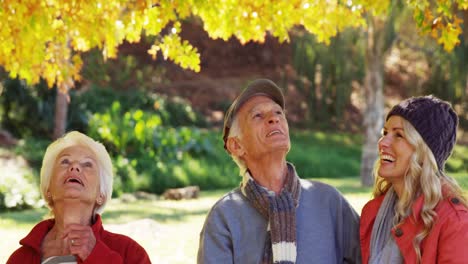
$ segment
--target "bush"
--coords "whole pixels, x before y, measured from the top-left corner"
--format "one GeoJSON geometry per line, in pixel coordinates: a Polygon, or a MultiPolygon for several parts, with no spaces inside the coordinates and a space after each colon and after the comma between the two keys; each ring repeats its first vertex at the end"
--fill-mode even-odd
{"type": "MultiPolygon", "coordinates": [[[[92,87],[88,90],[84,89],[70,89],[70,101],[66,126],[67,130],[87,131],[90,117],[95,113],[104,113],[115,102],[120,102],[120,107],[123,112],[135,109],[153,112],[159,115],[166,126],[193,126],[204,127],[208,124],[202,115],[193,110],[189,102],[178,97],[170,98],[164,95],[140,91],[120,91],[107,88],[92,87]]],[[[0,89],[0,127],[10,132],[17,138],[35,137],[46,138],[51,135],[54,123],[54,118],[56,90],[48,88],[44,82],[34,86],[28,86],[23,81],[16,79],[5,79],[3,83],[3,89],[0,89]]]]}
{"type": "MultiPolygon", "coordinates": [[[[37,170],[38,172],[42,164],[43,157],[48,146],[52,141],[51,139],[42,138],[36,137],[28,137],[19,141],[17,145],[14,150],[15,155],[23,157],[32,168],[37,170]]],[[[39,177],[39,173],[33,173],[38,177],[39,177]]],[[[39,182],[39,178],[35,179],[39,182]]]]}
{"type": "Polygon", "coordinates": [[[45,83],[42,82],[35,86],[29,86],[23,81],[16,79],[5,79],[3,82],[3,90],[0,90],[0,127],[12,133],[15,137],[20,138],[33,136],[40,137],[46,137],[51,134],[54,115],[55,99],[55,90],[48,89],[45,83]]]}
{"type": "Polygon", "coordinates": [[[145,190],[161,194],[166,188],[183,186],[190,183],[186,171],[182,165],[184,160],[192,156],[209,155],[213,152],[211,143],[204,139],[204,132],[197,128],[165,126],[163,119],[155,110],[150,111],[138,109],[125,111],[117,101],[103,113],[94,113],[90,120],[88,134],[95,139],[104,143],[114,160],[114,166],[116,171],[114,188],[116,196],[123,192],[129,192],[139,190],[145,190]]]}
{"type": "Polygon", "coordinates": [[[0,149],[0,166],[2,169],[2,174],[0,178],[0,210],[16,210],[42,206],[44,203],[40,196],[39,185],[39,172],[45,150],[50,141],[45,139],[35,138],[27,138],[19,141],[16,147],[12,151],[4,149],[0,149]]]}
{"type": "Polygon", "coordinates": [[[2,177],[0,177],[0,211],[9,210],[16,210],[36,207],[40,207],[44,204],[40,197],[39,188],[32,171],[26,166],[26,162],[19,158],[2,159],[4,164],[0,164],[2,168],[2,177]]]}
{"type": "Polygon", "coordinates": [[[146,111],[158,115],[162,122],[167,126],[190,126],[205,127],[207,123],[204,117],[199,113],[193,110],[189,102],[178,97],[170,98],[161,94],[136,91],[118,91],[111,89],[93,87],[90,90],[83,92],[73,90],[70,92],[71,96],[71,103],[69,108],[68,121],[68,126],[69,130],[73,129],[87,132],[89,120],[93,114],[99,113],[102,114],[108,112],[109,107],[118,102],[120,112],[124,113],[135,110],[146,111]]]}
{"type": "Polygon", "coordinates": [[[459,172],[463,173],[464,172],[468,177],[468,146],[464,145],[456,144],[452,153],[452,154],[447,161],[446,164],[445,168],[448,173],[459,173],[459,172]]]}

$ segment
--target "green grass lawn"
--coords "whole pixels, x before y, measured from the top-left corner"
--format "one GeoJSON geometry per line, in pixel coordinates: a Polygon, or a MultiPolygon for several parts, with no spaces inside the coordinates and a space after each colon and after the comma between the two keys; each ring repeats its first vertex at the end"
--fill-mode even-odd
{"type": "MultiPolygon", "coordinates": [[[[103,216],[104,225],[106,229],[129,235],[141,244],[147,251],[153,263],[163,264],[168,263],[195,263],[198,246],[199,233],[202,227],[206,214],[216,200],[229,190],[218,190],[216,191],[202,191],[200,199],[181,201],[168,201],[164,200],[152,201],[138,201],[130,203],[123,203],[118,200],[112,200],[108,205],[103,216]],[[146,220],[139,230],[125,227],[127,222],[141,221],[146,220]]],[[[19,212],[0,213],[0,249],[0,263],[5,263],[8,257],[18,246],[18,241],[28,233],[34,224],[47,216],[47,209],[38,209],[19,212]]],[[[368,189],[359,187],[359,183],[354,178],[340,180],[336,179],[331,180],[321,179],[347,192],[346,196],[359,212],[363,204],[369,197],[368,189]]]]}

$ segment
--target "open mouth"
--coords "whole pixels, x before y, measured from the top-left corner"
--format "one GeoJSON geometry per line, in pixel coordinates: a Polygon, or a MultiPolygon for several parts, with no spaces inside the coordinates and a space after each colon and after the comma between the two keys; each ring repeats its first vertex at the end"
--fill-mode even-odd
{"type": "Polygon", "coordinates": [[[395,160],[395,158],[389,155],[385,154],[384,155],[380,155],[382,156],[380,157],[382,161],[390,162],[394,162],[395,160]]]}
{"type": "Polygon", "coordinates": [[[66,184],[68,183],[79,184],[83,186],[84,186],[83,182],[81,181],[82,180],[76,177],[68,177],[65,181],[64,183],[66,184]]]}
{"type": "Polygon", "coordinates": [[[279,130],[274,130],[270,132],[267,134],[267,137],[273,136],[274,135],[281,134],[283,133],[279,130]]]}

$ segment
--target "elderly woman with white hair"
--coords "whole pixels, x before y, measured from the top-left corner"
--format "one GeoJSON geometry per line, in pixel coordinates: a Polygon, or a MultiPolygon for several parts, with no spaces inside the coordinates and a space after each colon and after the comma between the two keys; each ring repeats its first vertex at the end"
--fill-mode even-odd
{"type": "Polygon", "coordinates": [[[44,220],[36,225],[27,236],[20,241],[21,247],[12,254],[7,263],[119,263],[150,263],[149,257],[143,247],[129,237],[104,230],[100,215],[109,199],[111,199],[113,179],[112,164],[110,157],[104,146],[91,138],[79,132],[73,131],[51,143],[45,153],[40,173],[41,181],[40,186],[42,195],[51,211],[53,219],[44,220]]]}

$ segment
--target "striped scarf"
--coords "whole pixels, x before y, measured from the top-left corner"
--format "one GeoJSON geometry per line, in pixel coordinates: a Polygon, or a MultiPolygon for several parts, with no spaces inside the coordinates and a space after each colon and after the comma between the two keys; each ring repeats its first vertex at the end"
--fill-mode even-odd
{"type": "Polygon", "coordinates": [[[247,170],[245,177],[249,177],[247,181],[241,185],[241,190],[244,195],[258,212],[268,221],[268,225],[262,261],[263,264],[268,264],[272,263],[279,264],[291,264],[296,262],[296,257],[297,253],[296,246],[296,211],[299,201],[301,188],[299,179],[292,164],[288,164],[288,171],[283,188],[278,195],[270,194],[268,190],[260,185],[253,179],[247,170]]]}

